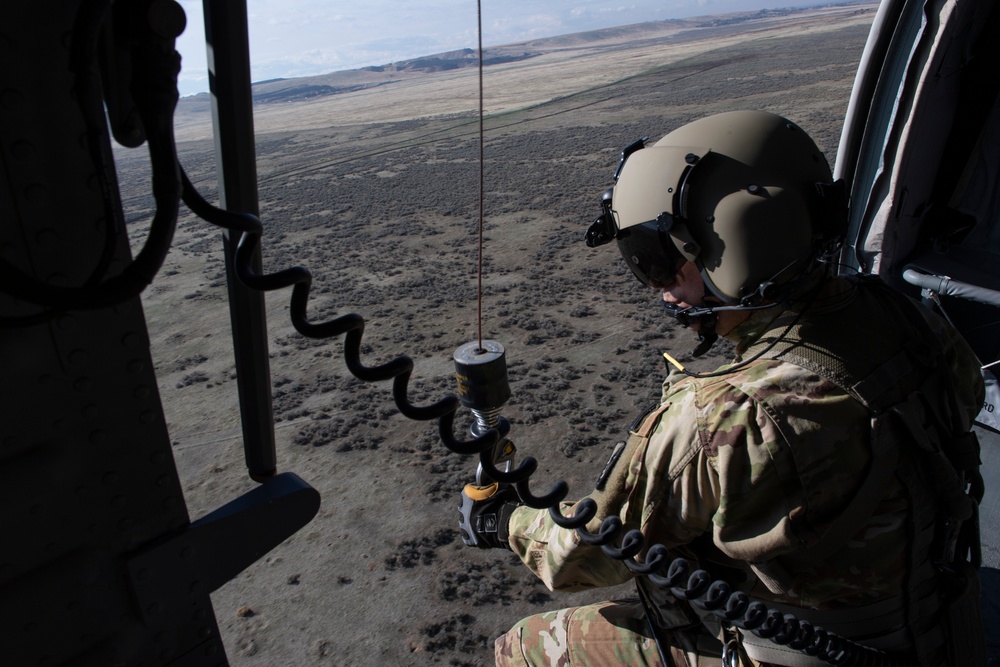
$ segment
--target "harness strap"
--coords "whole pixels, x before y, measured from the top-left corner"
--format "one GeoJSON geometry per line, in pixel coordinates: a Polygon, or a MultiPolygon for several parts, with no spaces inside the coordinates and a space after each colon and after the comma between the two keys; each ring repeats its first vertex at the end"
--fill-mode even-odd
{"type": "Polygon", "coordinates": [[[665,402],[652,409],[641,421],[638,427],[632,431],[633,434],[640,437],[643,441],[648,441],[659,422],[662,415],[670,406],[670,402],[665,402]]]}

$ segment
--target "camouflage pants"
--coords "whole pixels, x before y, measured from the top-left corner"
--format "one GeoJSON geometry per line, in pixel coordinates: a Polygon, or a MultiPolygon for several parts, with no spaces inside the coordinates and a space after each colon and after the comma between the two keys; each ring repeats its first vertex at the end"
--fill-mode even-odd
{"type": "MultiPolygon", "coordinates": [[[[663,667],[657,648],[648,628],[642,607],[638,600],[611,601],[539,614],[524,619],[495,641],[495,658],[497,667],[604,667],[614,665],[627,665],[641,667],[663,667]]],[[[692,656],[679,649],[665,646],[676,667],[685,667],[692,656]]]]}

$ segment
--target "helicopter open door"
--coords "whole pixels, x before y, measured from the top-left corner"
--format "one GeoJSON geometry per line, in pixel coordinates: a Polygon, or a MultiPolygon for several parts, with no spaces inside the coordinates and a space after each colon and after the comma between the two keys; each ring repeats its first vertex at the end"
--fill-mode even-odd
{"type": "Polygon", "coordinates": [[[844,270],[878,274],[892,286],[914,295],[934,298],[970,343],[985,365],[1000,359],[1000,229],[1000,78],[994,76],[1000,53],[995,37],[1000,29],[1000,13],[996,3],[947,0],[886,0],[880,7],[858,73],[837,156],[835,177],[846,179],[851,191],[851,206],[848,239],[841,257],[844,270]]]}
{"type": "Polygon", "coordinates": [[[252,488],[195,521],[189,515],[163,411],[140,292],[156,275],[169,248],[178,213],[180,180],[172,133],[177,61],[173,41],[185,23],[177,3],[142,0],[115,3],[78,1],[7,4],[0,48],[6,58],[0,72],[0,370],[0,536],[0,662],[6,665],[228,665],[210,594],[311,520],[319,509],[319,493],[294,473],[274,471],[274,456],[252,488]],[[133,255],[122,207],[108,120],[120,144],[132,147],[148,144],[156,209],[146,243],[133,255]]]}
{"type": "Polygon", "coordinates": [[[838,151],[834,176],[846,180],[851,194],[849,230],[841,258],[842,271],[877,274],[894,287],[931,303],[947,316],[973,347],[983,364],[988,387],[987,400],[977,420],[986,490],[981,507],[983,609],[991,662],[1000,661],[1000,607],[996,601],[1000,586],[1000,494],[995,481],[1000,480],[1000,423],[995,408],[1000,397],[994,373],[1000,354],[1000,157],[1000,77],[995,76],[1000,60],[1000,4],[993,2],[959,2],[955,0],[885,0],[881,3],[859,68],[838,151]]]}

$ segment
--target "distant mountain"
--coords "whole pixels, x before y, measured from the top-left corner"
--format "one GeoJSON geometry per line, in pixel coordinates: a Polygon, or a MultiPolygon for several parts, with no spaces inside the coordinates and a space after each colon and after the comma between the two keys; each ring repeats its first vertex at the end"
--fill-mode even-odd
{"type": "MultiPolygon", "coordinates": [[[[350,92],[387,84],[415,76],[479,66],[477,51],[469,48],[385,64],[309,77],[264,81],[253,84],[253,100],[258,103],[269,103],[295,101],[322,96],[350,92]]],[[[484,66],[488,66],[527,59],[538,55],[540,51],[527,51],[511,52],[509,47],[484,49],[484,66]]]]}
{"type": "MultiPolygon", "coordinates": [[[[530,59],[553,51],[606,44],[610,46],[627,41],[633,43],[640,40],[669,38],[680,41],[703,36],[707,30],[738,31],[748,24],[776,22],[800,13],[817,10],[816,6],[805,8],[767,9],[751,12],[739,12],[686,19],[673,19],[613,27],[532,40],[484,49],[484,67],[530,59]]],[[[390,84],[412,78],[478,66],[477,50],[467,48],[384,64],[312,76],[261,81],[252,85],[253,101],[258,104],[285,103],[357,91],[390,84]]],[[[198,114],[209,110],[210,95],[204,93],[181,99],[177,112],[198,114]]],[[[834,6],[866,4],[866,0],[830,4],[834,6]]]]}
{"type": "MultiPolygon", "coordinates": [[[[356,91],[394,83],[414,77],[478,66],[477,50],[467,48],[379,65],[312,76],[261,81],[252,85],[253,102],[261,104],[290,102],[356,91]]],[[[529,59],[556,50],[632,38],[673,33],[684,27],[696,28],[698,23],[690,21],[667,20],[596,30],[493,47],[484,48],[484,67],[529,59]]],[[[196,113],[209,111],[210,94],[202,93],[180,99],[178,111],[196,113]]]]}

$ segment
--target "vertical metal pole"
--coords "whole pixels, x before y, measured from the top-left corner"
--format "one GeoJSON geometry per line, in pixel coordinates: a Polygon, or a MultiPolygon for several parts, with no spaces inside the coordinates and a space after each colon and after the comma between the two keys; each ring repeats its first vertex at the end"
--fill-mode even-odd
{"type": "MultiPolygon", "coordinates": [[[[204,12],[220,201],[223,209],[259,215],[249,56],[246,0],[203,0],[204,12]]],[[[260,481],[276,473],[276,456],[264,296],[261,292],[249,289],[236,276],[234,258],[241,233],[224,231],[224,247],[237,378],[246,462],[251,478],[260,481]]],[[[257,273],[263,268],[259,249],[252,260],[257,273]]]]}

